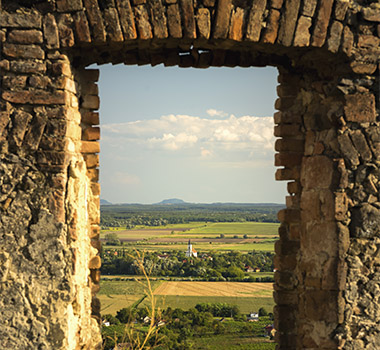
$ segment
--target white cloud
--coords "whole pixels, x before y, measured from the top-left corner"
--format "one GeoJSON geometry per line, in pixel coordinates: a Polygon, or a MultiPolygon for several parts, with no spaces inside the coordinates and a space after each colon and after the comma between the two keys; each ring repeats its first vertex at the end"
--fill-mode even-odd
{"type": "Polygon", "coordinates": [[[141,181],[139,177],[135,175],[124,172],[115,172],[112,177],[114,182],[123,185],[137,185],[141,183],[141,181]]]}
{"type": "Polygon", "coordinates": [[[184,133],[180,133],[176,135],[170,134],[165,134],[160,138],[155,137],[148,139],[148,143],[155,147],[158,146],[168,150],[175,151],[184,148],[190,147],[196,143],[198,139],[196,135],[192,135],[184,133]]]}
{"type": "MultiPolygon", "coordinates": [[[[237,116],[231,115],[226,119],[214,118],[201,118],[197,116],[181,115],[166,115],[157,119],[145,120],[116,124],[107,124],[102,126],[103,142],[111,143],[115,148],[117,144],[126,149],[139,147],[150,152],[167,152],[178,153],[186,150],[187,154],[196,157],[225,161],[229,160],[237,162],[262,158],[273,160],[274,137],[273,132],[273,117],[237,116]]],[[[218,111],[214,110],[216,115],[218,111]]]]}
{"type": "Polygon", "coordinates": [[[221,111],[214,109],[209,109],[206,112],[209,116],[214,117],[225,117],[229,115],[223,111],[221,111]]]}

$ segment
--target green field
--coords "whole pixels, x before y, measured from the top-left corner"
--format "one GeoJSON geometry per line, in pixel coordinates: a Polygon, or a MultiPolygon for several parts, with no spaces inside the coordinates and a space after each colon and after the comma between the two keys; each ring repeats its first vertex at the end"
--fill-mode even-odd
{"type": "Polygon", "coordinates": [[[244,334],[238,334],[238,336],[234,334],[223,334],[225,335],[209,336],[195,337],[192,339],[194,343],[193,349],[200,350],[220,350],[221,348],[231,350],[275,350],[276,346],[275,343],[263,338],[257,338],[244,334]]]}
{"type": "Polygon", "coordinates": [[[217,234],[234,235],[245,235],[243,234],[252,235],[278,235],[278,231],[279,223],[270,223],[248,222],[227,222],[223,223],[217,222],[219,223],[205,223],[204,225],[197,227],[185,232],[185,234],[202,234],[213,235],[217,234]]]}
{"type": "MultiPolygon", "coordinates": [[[[217,251],[233,251],[248,252],[254,250],[267,252],[274,251],[274,244],[278,236],[278,230],[279,224],[275,223],[243,222],[220,222],[216,223],[202,222],[194,222],[185,224],[172,224],[164,226],[150,227],[152,226],[138,226],[133,229],[114,229],[101,232],[101,239],[105,239],[106,234],[111,232],[116,233],[119,239],[123,241],[124,247],[128,247],[141,248],[150,251],[185,250],[188,240],[191,239],[194,247],[198,252],[217,251]]],[[[115,246],[106,246],[110,248],[118,248],[115,246]]]]}
{"type": "MultiPolygon", "coordinates": [[[[169,306],[172,308],[181,308],[186,310],[195,306],[196,304],[204,302],[213,303],[225,303],[237,305],[242,313],[247,313],[257,311],[260,307],[264,307],[268,312],[272,312],[274,301],[272,297],[261,297],[262,292],[257,292],[258,297],[215,296],[208,296],[166,295],[165,296],[159,295],[155,296],[157,306],[164,308],[169,306]]],[[[114,314],[122,308],[130,306],[144,296],[147,288],[145,282],[141,283],[137,281],[101,281],[101,287],[98,296],[101,302],[101,314],[114,314]]],[[[152,281],[152,290],[156,289],[164,281],[152,281]]],[[[145,298],[138,307],[144,307],[149,306],[149,299],[145,298]]],[[[217,290],[218,282],[210,282],[217,290]]],[[[268,288],[271,288],[271,284],[268,284],[268,288]]],[[[249,285],[255,285],[253,283],[249,285]]]]}
{"type": "MultiPolygon", "coordinates": [[[[197,296],[156,296],[156,305],[162,308],[166,308],[169,306],[174,309],[175,308],[180,308],[186,310],[195,307],[196,304],[201,303],[226,303],[232,305],[237,305],[241,313],[246,314],[253,312],[257,312],[259,308],[263,307],[269,312],[273,312],[274,302],[273,298],[269,298],[243,297],[245,298],[237,297],[231,297],[197,296]]],[[[148,300],[144,300],[140,305],[144,307],[148,305],[148,300]]]]}

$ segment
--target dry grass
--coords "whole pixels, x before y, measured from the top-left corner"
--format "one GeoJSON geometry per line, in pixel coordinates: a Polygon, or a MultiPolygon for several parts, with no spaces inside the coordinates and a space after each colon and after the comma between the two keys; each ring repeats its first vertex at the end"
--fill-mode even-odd
{"type": "Polygon", "coordinates": [[[271,297],[273,292],[273,287],[271,283],[254,283],[232,282],[199,282],[193,281],[189,282],[185,281],[169,281],[163,283],[154,290],[154,295],[170,295],[193,296],[217,296],[240,297],[271,297]]]}

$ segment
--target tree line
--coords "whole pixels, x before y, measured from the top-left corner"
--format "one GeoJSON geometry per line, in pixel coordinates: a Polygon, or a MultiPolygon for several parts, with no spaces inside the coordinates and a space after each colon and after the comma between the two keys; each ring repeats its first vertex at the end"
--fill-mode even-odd
{"type": "MultiPolygon", "coordinates": [[[[259,268],[261,272],[272,272],[274,267],[274,253],[270,252],[265,252],[253,251],[246,253],[234,251],[222,253],[212,252],[205,254],[200,254],[198,258],[193,258],[186,257],[185,253],[173,250],[162,254],[155,252],[145,252],[143,263],[145,269],[151,277],[172,277],[191,278],[210,281],[245,281],[254,282],[258,279],[247,274],[247,270],[259,268]]],[[[124,248],[109,248],[105,247],[101,252],[102,262],[101,272],[103,276],[108,275],[141,275],[141,270],[133,255],[134,251],[124,248]]],[[[273,277],[263,277],[259,281],[273,281],[273,277]]]]}

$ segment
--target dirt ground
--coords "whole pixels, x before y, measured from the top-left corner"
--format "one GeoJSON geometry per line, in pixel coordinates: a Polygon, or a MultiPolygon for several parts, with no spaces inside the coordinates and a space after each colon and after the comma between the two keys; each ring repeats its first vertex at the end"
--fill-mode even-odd
{"type": "Polygon", "coordinates": [[[169,281],[163,283],[156,288],[154,292],[155,295],[171,295],[194,296],[222,296],[245,297],[271,297],[273,292],[273,287],[272,283],[254,283],[232,282],[201,282],[193,281],[195,282],[181,281],[178,282],[174,281],[169,281]]]}

